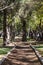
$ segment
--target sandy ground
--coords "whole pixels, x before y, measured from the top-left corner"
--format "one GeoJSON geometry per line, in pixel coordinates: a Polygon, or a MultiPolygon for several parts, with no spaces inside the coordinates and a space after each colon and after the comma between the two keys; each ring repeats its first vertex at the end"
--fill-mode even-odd
{"type": "Polygon", "coordinates": [[[4,55],[0,55],[0,60],[4,57],[6,56],[4,55]]]}

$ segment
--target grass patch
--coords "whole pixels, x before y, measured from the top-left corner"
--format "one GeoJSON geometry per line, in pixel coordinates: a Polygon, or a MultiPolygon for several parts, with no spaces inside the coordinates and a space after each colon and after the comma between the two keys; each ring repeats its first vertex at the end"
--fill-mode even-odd
{"type": "Polygon", "coordinates": [[[0,55],[5,54],[6,54],[12,49],[10,48],[0,48],[0,55]]]}
{"type": "Polygon", "coordinates": [[[43,48],[37,48],[37,49],[43,58],[43,48]]]}
{"type": "Polygon", "coordinates": [[[36,51],[37,49],[43,58],[43,46],[40,46],[36,48],[36,51]]]}
{"type": "Polygon", "coordinates": [[[43,49],[43,46],[35,46],[35,48],[41,49],[42,47],[43,49]]]}
{"type": "Polygon", "coordinates": [[[43,51],[43,48],[35,48],[39,51],[43,51]]]}

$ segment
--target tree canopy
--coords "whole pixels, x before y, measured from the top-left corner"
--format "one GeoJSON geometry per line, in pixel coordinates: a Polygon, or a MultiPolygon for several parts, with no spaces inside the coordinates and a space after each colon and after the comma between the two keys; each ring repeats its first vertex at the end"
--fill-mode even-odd
{"type": "MultiPolygon", "coordinates": [[[[33,27],[38,25],[40,19],[42,19],[43,22],[43,0],[0,0],[0,10],[7,7],[8,6],[13,3],[14,3],[11,7],[10,9],[10,6],[7,10],[8,16],[7,21],[9,22],[10,21],[11,23],[12,19],[15,19],[14,18],[14,17],[19,16],[21,18],[22,17],[23,19],[24,17],[27,22],[30,21],[29,23],[31,24],[28,25],[32,25],[34,22],[35,26],[34,24],[33,27]],[[13,18],[12,18],[11,19],[12,15],[13,14],[13,18]],[[13,10],[13,11],[12,12],[12,10],[13,10]],[[31,21],[32,21],[33,22],[31,22],[31,21]],[[35,23],[35,21],[36,21],[36,22],[35,23]]],[[[0,22],[1,20],[1,15],[0,17],[0,22]]],[[[16,20],[13,20],[14,21],[16,20]]]]}

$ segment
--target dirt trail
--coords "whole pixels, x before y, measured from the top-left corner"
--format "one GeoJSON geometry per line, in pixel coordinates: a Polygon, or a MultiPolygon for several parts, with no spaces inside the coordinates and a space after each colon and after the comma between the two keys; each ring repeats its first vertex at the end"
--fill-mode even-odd
{"type": "Polygon", "coordinates": [[[12,49],[12,51],[5,60],[2,64],[3,65],[41,65],[39,61],[34,52],[28,44],[27,45],[25,44],[18,44],[14,49],[13,51],[12,49]]]}

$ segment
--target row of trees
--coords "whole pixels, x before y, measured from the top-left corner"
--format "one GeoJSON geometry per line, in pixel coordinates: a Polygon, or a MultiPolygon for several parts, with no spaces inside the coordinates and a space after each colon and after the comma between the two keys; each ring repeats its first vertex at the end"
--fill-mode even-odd
{"type": "MultiPolygon", "coordinates": [[[[22,41],[26,41],[27,39],[26,38],[27,38],[27,34],[26,34],[30,26],[32,29],[36,29],[37,26],[38,26],[38,24],[40,23],[40,19],[43,21],[43,14],[42,13],[43,13],[43,1],[41,0],[39,1],[39,0],[9,0],[7,1],[7,0],[3,0],[3,2],[1,1],[1,3],[2,3],[1,6],[0,6],[1,8],[0,8],[0,13],[1,15],[0,16],[1,24],[3,20],[3,40],[5,41],[3,42],[4,44],[3,45],[6,45],[7,43],[6,41],[7,41],[7,38],[8,36],[7,36],[7,30],[9,30],[9,33],[8,34],[10,34],[9,38],[11,41],[14,40],[14,37],[15,37],[15,26],[17,25],[18,27],[16,27],[16,29],[20,30],[21,29],[23,31],[23,38],[22,38],[22,41]],[[18,23],[17,22],[15,23],[17,17],[18,23]],[[17,16],[19,17],[19,20],[18,20],[17,16]],[[18,26],[20,25],[21,27],[18,26]],[[4,5],[2,6],[2,4],[4,5]],[[11,3],[12,5],[10,5],[11,3]],[[12,3],[12,2],[14,2],[12,3]],[[5,7],[3,8],[3,7],[5,7]],[[21,21],[19,22],[19,21],[21,21]],[[17,24],[15,25],[15,24],[17,24]],[[10,6],[9,5],[10,5],[10,6]],[[3,11],[2,11],[3,10],[3,11]],[[21,23],[20,23],[21,22],[21,23]],[[20,24],[19,24],[20,23],[20,24]],[[21,28],[22,28],[22,29],[21,28]]],[[[2,27],[0,26],[2,28],[2,27]]]]}

